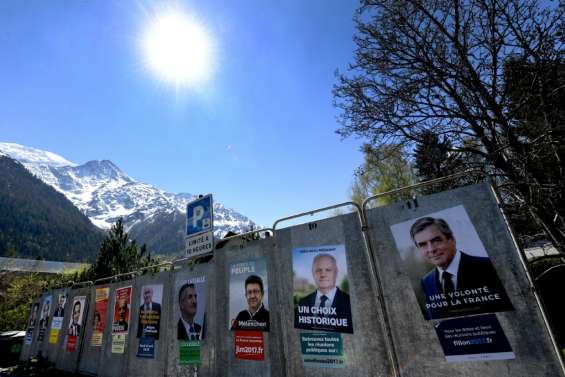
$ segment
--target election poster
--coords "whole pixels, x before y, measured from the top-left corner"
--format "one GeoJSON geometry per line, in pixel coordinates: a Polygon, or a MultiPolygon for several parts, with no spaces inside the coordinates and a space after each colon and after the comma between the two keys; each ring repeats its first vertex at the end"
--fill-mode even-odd
{"type": "Polygon", "coordinates": [[[67,333],[66,348],[68,352],[75,352],[78,340],[81,334],[83,327],[83,318],[85,310],[86,302],[86,296],[74,296],[71,308],[71,320],[69,321],[69,325],[67,329],[67,333]]]}
{"type": "Polygon", "coordinates": [[[263,361],[265,357],[264,340],[262,331],[238,330],[234,330],[234,340],[235,358],[245,360],[263,361]]]}
{"type": "Polygon", "coordinates": [[[175,283],[178,301],[175,305],[177,316],[177,339],[180,341],[199,341],[205,339],[206,319],[206,307],[207,303],[206,288],[206,276],[190,276],[188,272],[180,272],[176,274],[175,283]]]}
{"type": "Polygon", "coordinates": [[[95,310],[93,318],[93,330],[90,345],[94,347],[102,346],[103,335],[106,323],[106,317],[107,309],[109,298],[109,287],[97,287],[95,290],[95,310]]]}
{"type": "MultiPolygon", "coordinates": [[[[159,335],[161,315],[161,308],[163,293],[163,284],[157,285],[146,285],[142,286],[140,294],[140,300],[141,304],[139,310],[139,316],[137,334],[137,338],[149,338],[158,339],[159,335]]],[[[146,341],[145,344],[149,344],[146,341]]]]}
{"type": "Polygon", "coordinates": [[[43,341],[48,324],[50,315],[52,299],[52,295],[50,294],[43,298],[41,306],[41,311],[39,324],[39,328],[38,341],[43,341]]]}
{"type": "Polygon", "coordinates": [[[341,333],[303,332],[300,334],[301,352],[303,364],[305,367],[328,368],[345,368],[345,358],[343,348],[343,342],[341,333]]]}
{"type": "Polygon", "coordinates": [[[229,328],[232,330],[251,331],[269,331],[268,289],[267,270],[265,258],[255,258],[231,263],[229,267],[230,274],[229,293],[229,328]]]}
{"type": "Polygon", "coordinates": [[[37,325],[39,312],[40,302],[36,302],[32,304],[30,311],[30,315],[28,320],[28,324],[25,337],[24,344],[29,345],[32,343],[34,330],[37,325]]]}
{"type": "Polygon", "coordinates": [[[405,270],[409,276],[424,317],[429,320],[513,310],[513,306],[481,240],[463,205],[457,206],[431,213],[396,224],[390,227],[405,270]]]}
{"type": "Polygon", "coordinates": [[[472,316],[439,321],[435,326],[435,329],[447,362],[482,361],[515,359],[515,355],[495,314],[488,314],[484,315],[472,316]]]}
{"type": "Polygon", "coordinates": [[[294,327],[299,329],[318,330],[346,333],[353,333],[353,326],[349,290],[345,245],[328,245],[327,246],[301,247],[292,249],[293,267],[293,275],[294,327]]]}
{"type": "MultiPolygon", "coordinates": [[[[132,286],[116,288],[115,295],[113,316],[112,329],[112,334],[128,334],[131,305],[132,286]]],[[[119,344],[122,342],[122,338],[117,337],[116,343],[119,344]]],[[[113,342],[114,344],[114,337],[113,342]]]]}
{"type": "Polygon", "coordinates": [[[56,298],[56,306],[51,323],[51,329],[49,337],[49,344],[56,344],[58,340],[60,330],[63,328],[63,323],[65,306],[67,301],[67,293],[63,292],[58,294],[56,298]]]}

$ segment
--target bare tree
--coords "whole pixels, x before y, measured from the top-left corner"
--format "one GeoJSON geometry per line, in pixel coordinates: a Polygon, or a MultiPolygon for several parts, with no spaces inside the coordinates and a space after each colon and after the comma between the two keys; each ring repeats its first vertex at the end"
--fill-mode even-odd
{"type": "Polygon", "coordinates": [[[354,38],[356,44],[355,61],[347,72],[338,75],[339,82],[334,89],[335,105],[341,109],[339,134],[345,137],[354,134],[364,136],[375,146],[393,144],[413,148],[430,131],[451,141],[451,149],[470,161],[482,161],[488,172],[496,176],[507,200],[532,215],[558,249],[565,252],[565,148],[565,102],[559,102],[565,98],[564,49],[564,4],[531,0],[429,0],[425,1],[365,0],[356,15],[357,32],[354,38]],[[518,85],[508,79],[526,70],[518,85]],[[535,121],[523,115],[535,112],[535,121]],[[524,132],[525,124],[535,132],[524,132]]]}

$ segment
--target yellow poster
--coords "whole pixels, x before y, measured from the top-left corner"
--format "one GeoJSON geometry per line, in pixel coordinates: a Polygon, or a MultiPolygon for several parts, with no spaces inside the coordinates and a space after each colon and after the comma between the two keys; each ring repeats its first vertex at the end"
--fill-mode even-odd
{"type": "Polygon", "coordinates": [[[90,341],[90,345],[94,347],[102,345],[103,335],[104,330],[106,322],[106,314],[109,296],[109,287],[102,287],[100,288],[96,288],[95,293],[95,310],[93,318],[93,331],[92,336],[90,341]]]}
{"type": "Polygon", "coordinates": [[[52,344],[56,344],[58,339],[59,330],[55,329],[51,329],[49,340],[49,343],[52,344]]]}
{"type": "Polygon", "coordinates": [[[116,353],[123,354],[125,350],[125,346],[127,334],[113,334],[112,337],[112,344],[111,351],[112,353],[116,353]]]}

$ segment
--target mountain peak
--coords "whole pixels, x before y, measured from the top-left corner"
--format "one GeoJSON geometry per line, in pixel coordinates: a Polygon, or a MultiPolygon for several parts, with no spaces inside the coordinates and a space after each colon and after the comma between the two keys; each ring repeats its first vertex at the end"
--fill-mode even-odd
{"type": "Polygon", "coordinates": [[[21,163],[42,164],[55,167],[68,166],[76,166],[76,164],[67,160],[60,156],[54,153],[14,143],[4,143],[0,142],[0,151],[14,159],[20,161],[21,163]]]}

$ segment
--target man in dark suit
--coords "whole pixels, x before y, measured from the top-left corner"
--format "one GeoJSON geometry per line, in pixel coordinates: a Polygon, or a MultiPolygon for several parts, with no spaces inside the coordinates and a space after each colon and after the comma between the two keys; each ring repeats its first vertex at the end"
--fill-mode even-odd
{"type": "Polygon", "coordinates": [[[58,300],[58,305],[53,315],[53,317],[64,317],[64,308],[66,301],[66,295],[64,294],[60,294],[58,300]]]}
{"type": "Polygon", "coordinates": [[[258,275],[251,275],[246,278],[244,285],[245,289],[245,295],[248,306],[247,308],[239,312],[235,319],[231,320],[231,330],[245,330],[270,331],[269,311],[265,307],[263,303],[264,291],[263,281],[258,275]]]}
{"type": "Polygon", "coordinates": [[[179,291],[179,301],[180,317],[177,326],[177,340],[199,340],[203,339],[202,326],[194,321],[197,311],[197,292],[194,284],[184,284],[179,291]]]}
{"type": "Polygon", "coordinates": [[[80,335],[81,327],[80,321],[81,311],[81,302],[77,300],[74,304],[73,306],[72,313],[72,320],[69,326],[67,333],[69,335],[78,336],[80,335]]]}
{"type": "Polygon", "coordinates": [[[299,300],[295,313],[295,328],[321,330],[349,333],[353,333],[350,299],[348,294],[339,289],[336,285],[336,281],[338,270],[336,259],[330,254],[321,253],[314,257],[312,265],[312,273],[317,289],[317,290],[299,300]]]}
{"type": "Polygon", "coordinates": [[[435,266],[420,280],[426,299],[426,312],[428,319],[435,319],[484,313],[512,310],[512,305],[500,280],[489,258],[474,256],[458,251],[456,247],[456,241],[452,231],[445,220],[429,217],[425,217],[416,221],[412,226],[410,232],[412,239],[424,258],[435,266]]]}
{"type": "Polygon", "coordinates": [[[139,316],[137,337],[153,338],[158,339],[159,333],[161,309],[161,305],[159,303],[153,302],[153,290],[152,286],[143,286],[143,297],[144,301],[139,310],[139,316]]]}

